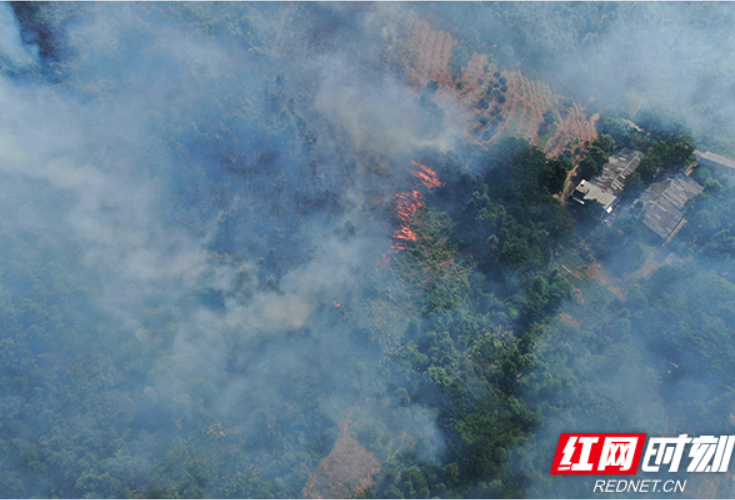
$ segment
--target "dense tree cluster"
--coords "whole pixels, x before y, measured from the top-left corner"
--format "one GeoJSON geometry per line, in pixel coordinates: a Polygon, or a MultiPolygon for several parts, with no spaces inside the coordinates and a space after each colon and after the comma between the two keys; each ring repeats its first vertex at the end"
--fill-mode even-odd
{"type": "Polygon", "coordinates": [[[577,175],[578,179],[589,179],[598,174],[609,160],[611,154],[615,143],[609,135],[601,133],[591,146],[585,153],[585,158],[580,161],[578,166],[577,175]]]}

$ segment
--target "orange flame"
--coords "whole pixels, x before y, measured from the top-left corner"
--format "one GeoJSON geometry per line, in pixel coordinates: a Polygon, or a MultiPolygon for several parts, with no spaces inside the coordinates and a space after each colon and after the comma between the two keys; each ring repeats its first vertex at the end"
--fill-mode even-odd
{"type": "Polygon", "coordinates": [[[411,165],[415,167],[420,167],[423,171],[423,172],[412,170],[411,171],[412,174],[420,179],[421,179],[421,184],[428,188],[436,188],[444,186],[444,183],[440,182],[436,173],[436,172],[422,164],[413,160],[410,160],[411,165]]]}
{"type": "Polygon", "coordinates": [[[404,226],[395,232],[393,237],[397,239],[408,241],[416,241],[417,239],[415,234],[408,226],[404,226]]]}
{"type": "Polygon", "coordinates": [[[416,213],[423,203],[423,196],[421,192],[414,189],[412,192],[395,194],[401,200],[398,204],[396,208],[397,213],[400,220],[409,224],[412,214],[416,213]]]}
{"type": "MultiPolygon", "coordinates": [[[[412,217],[423,205],[423,194],[418,189],[414,189],[410,192],[399,193],[395,195],[399,200],[396,209],[398,217],[404,224],[394,232],[392,237],[394,241],[390,247],[396,250],[407,250],[407,242],[414,242],[418,240],[417,236],[410,227],[412,217]]],[[[410,172],[420,180],[420,184],[429,189],[436,188],[444,186],[444,183],[440,182],[435,171],[416,161],[410,160],[411,165],[422,170],[410,170],[410,172]]],[[[383,260],[378,262],[379,267],[384,267],[388,262],[388,257],[383,254],[383,260]]]]}
{"type": "Polygon", "coordinates": [[[396,194],[396,197],[400,200],[397,205],[396,210],[399,218],[404,224],[397,230],[393,233],[393,239],[403,241],[396,241],[390,246],[395,250],[406,250],[405,242],[418,240],[415,234],[409,227],[412,215],[416,213],[423,203],[423,196],[421,192],[417,190],[409,192],[396,194]]]}

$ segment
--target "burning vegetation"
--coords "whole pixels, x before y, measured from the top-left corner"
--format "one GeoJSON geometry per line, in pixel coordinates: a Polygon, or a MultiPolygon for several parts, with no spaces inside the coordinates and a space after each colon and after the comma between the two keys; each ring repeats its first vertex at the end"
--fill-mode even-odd
{"type": "MultiPolygon", "coordinates": [[[[399,200],[396,208],[397,217],[403,223],[393,234],[394,241],[391,246],[394,250],[406,250],[406,242],[417,242],[417,236],[410,226],[411,220],[413,216],[423,205],[423,193],[416,188],[409,192],[398,193],[396,196],[399,200]]],[[[410,164],[414,167],[420,168],[422,170],[410,170],[411,173],[420,180],[420,185],[429,189],[441,187],[444,185],[439,179],[435,171],[414,160],[410,160],[410,164]]]]}
{"type": "Polygon", "coordinates": [[[411,170],[411,173],[418,178],[421,179],[421,184],[428,188],[435,188],[442,187],[445,183],[440,182],[435,171],[416,161],[410,160],[411,165],[415,167],[419,167],[423,172],[419,171],[411,170]]]}

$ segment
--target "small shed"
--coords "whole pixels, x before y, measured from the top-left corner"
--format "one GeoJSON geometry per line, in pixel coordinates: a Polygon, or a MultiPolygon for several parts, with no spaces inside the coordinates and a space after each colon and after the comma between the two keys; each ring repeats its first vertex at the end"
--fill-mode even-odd
{"type": "Polygon", "coordinates": [[[598,186],[590,181],[582,180],[573,193],[573,199],[580,204],[584,205],[586,201],[595,200],[602,204],[606,212],[608,213],[612,212],[614,203],[616,202],[617,198],[616,196],[603,190],[598,186]]]}

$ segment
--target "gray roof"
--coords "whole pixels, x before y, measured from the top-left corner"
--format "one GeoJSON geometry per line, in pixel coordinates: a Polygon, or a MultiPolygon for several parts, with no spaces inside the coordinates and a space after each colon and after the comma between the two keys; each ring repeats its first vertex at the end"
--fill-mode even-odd
{"type": "Polygon", "coordinates": [[[623,191],[625,186],[625,179],[637,169],[644,155],[639,151],[625,149],[610,158],[609,162],[603,166],[601,174],[592,180],[601,190],[606,191],[616,196],[620,195],[623,191]]]}
{"type": "Polygon", "coordinates": [[[639,199],[644,205],[642,223],[663,239],[667,239],[680,223],[684,216],[683,209],[687,200],[703,191],[703,187],[688,176],[681,174],[677,174],[662,181],[654,183],[643,193],[639,199]]]}

